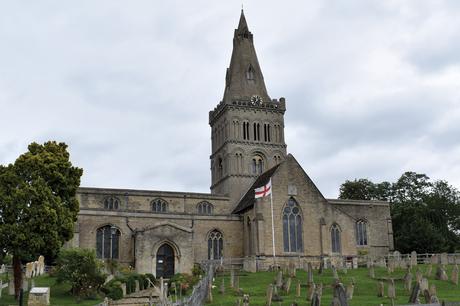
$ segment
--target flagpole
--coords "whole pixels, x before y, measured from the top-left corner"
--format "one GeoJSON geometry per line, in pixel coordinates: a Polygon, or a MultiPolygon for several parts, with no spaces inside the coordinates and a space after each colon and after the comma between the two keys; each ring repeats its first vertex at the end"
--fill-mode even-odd
{"type": "Polygon", "coordinates": [[[274,224],[273,205],[273,187],[271,181],[271,177],[270,179],[270,186],[271,190],[270,195],[271,215],[272,235],[272,239],[273,257],[274,265],[276,265],[276,261],[275,244],[274,228],[274,224]]]}

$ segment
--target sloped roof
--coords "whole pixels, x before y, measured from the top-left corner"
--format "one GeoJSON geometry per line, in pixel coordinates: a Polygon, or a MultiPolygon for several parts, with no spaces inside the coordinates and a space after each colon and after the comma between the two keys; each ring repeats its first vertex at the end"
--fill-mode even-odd
{"type": "Polygon", "coordinates": [[[268,183],[270,179],[276,171],[278,168],[280,164],[278,164],[260,175],[241,199],[237,206],[235,208],[232,213],[237,214],[242,212],[253,207],[255,200],[255,191],[254,189],[262,186],[268,183]]]}

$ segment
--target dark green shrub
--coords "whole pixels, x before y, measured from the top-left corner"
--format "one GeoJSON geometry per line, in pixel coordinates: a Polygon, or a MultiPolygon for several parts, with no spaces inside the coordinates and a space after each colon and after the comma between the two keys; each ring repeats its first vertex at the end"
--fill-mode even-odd
{"type": "Polygon", "coordinates": [[[71,292],[74,296],[83,297],[89,297],[94,295],[100,288],[106,279],[106,275],[102,273],[103,264],[97,259],[94,250],[82,249],[77,248],[73,249],[65,249],[61,250],[57,260],[56,272],[57,282],[60,283],[67,283],[71,285],[71,292]]]}
{"type": "Polygon", "coordinates": [[[156,282],[156,280],[154,275],[149,273],[145,274],[145,275],[154,285],[156,282]]]}
{"type": "Polygon", "coordinates": [[[200,264],[195,263],[192,270],[192,274],[193,276],[197,276],[204,275],[204,272],[200,264]]]}

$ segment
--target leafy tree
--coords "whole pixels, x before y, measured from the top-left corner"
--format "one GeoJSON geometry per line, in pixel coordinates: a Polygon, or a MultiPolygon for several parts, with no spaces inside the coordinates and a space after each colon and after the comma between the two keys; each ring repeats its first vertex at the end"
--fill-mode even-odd
{"type": "Polygon", "coordinates": [[[18,297],[22,281],[21,265],[23,261],[37,258],[41,253],[54,258],[64,242],[72,238],[74,225],[79,209],[76,193],[82,173],[82,169],[72,166],[66,144],[52,141],[43,144],[31,143],[27,152],[19,156],[15,162],[6,166],[0,166],[0,240],[2,244],[1,248],[13,257],[13,263],[15,286],[15,296],[18,297]]]}
{"type": "Polygon", "coordinates": [[[96,258],[95,250],[81,249],[76,248],[74,249],[62,249],[57,260],[56,274],[57,280],[60,283],[65,282],[71,284],[71,293],[79,298],[90,297],[94,295],[104,283],[106,278],[102,271],[104,264],[96,258]]]}
{"type": "Polygon", "coordinates": [[[443,180],[432,182],[427,175],[413,172],[405,172],[395,183],[384,182],[376,184],[366,179],[347,181],[340,187],[340,199],[355,199],[368,200],[373,199],[386,200],[390,203],[395,245],[398,250],[408,253],[414,250],[418,252],[437,252],[448,251],[453,252],[459,249],[460,245],[460,192],[443,180]]]}

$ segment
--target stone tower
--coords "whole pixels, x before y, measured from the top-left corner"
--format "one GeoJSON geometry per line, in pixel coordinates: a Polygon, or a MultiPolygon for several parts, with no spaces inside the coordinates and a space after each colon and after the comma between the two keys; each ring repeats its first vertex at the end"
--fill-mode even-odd
{"type": "Polygon", "coordinates": [[[211,193],[230,196],[232,205],[236,205],[238,201],[260,174],[282,161],[286,155],[286,145],[284,139],[284,126],[285,98],[271,99],[266,89],[262,72],[260,68],[253,42],[253,34],[249,31],[245,17],[242,10],[238,28],[234,31],[233,48],[230,65],[226,73],[226,79],[224,95],[222,100],[209,114],[209,121],[212,139],[211,170],[212,178],[211,193]]]}

